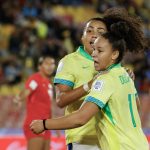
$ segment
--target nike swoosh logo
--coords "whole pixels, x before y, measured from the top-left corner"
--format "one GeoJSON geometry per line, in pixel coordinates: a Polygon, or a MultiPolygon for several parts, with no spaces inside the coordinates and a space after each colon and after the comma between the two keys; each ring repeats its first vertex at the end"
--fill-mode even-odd
{"type": "Polygon", "coordinates": [[[83,69],[89,68],[89,66],[82,66],[83,69]]]}

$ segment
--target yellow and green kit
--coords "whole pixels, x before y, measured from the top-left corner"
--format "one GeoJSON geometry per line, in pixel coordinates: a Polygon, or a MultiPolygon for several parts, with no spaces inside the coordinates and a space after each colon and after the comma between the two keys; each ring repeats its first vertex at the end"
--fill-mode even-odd
{"type": "MultiPolygon", "coordinates": [[[[74,89],[86,83],[92,79],[97,72],[95,71],[94,66],[93,60],[91,56],[87,53],[85,52],[83,47],[79,47],[76,52],[70,54],[66,56],[61,60],[60,61],[58,66],[56,75],[54,79],[54,83],[57,84],[63,84],[69,86],[73,89],[74,89]]],[[[98,141],[95,128],[95,118],[93,117],[87,124],[81,127],[74,129],[66,130],[66,139],[67,143],[77,142],[90,145],[91,144],[98,144],[98,141]]],[[[82,103],[83,103],[84,97],[82,97],[82,98],[71,104],[66,107],[65,112],[66,115],[70,114],[75,111],[79,109],[82,103]]]]}
{"type": "Polygon", "coordinates": [[[122,68],[120,64],[114,64],[107,69],[109,73],[102,74],[94,81],[91,89],[90,93],[86,96],[85,101],[95,103],[100,109],[99,113],[96,116],[96,125],[97,133],[102,150],[149,150],[148,147],[148,143],[144,134],[141,127],[140,117],[139,116],[136,103],[137,92],[135,88],[133,80],[130,78],[128,74],[123,67],[122,68]]]}

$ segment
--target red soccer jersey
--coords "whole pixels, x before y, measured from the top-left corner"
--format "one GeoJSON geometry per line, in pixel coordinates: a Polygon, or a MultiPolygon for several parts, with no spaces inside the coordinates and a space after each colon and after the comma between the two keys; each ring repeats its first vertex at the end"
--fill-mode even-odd
{"type": "Polygon", "coordinates": [[[51,103],[53,91],[52,90],[52,85],[51,85],[49,80],[41,75],[40,73],[36,73],[29,77],[29,78],[26,83],[26,88],[30,90],[31,92],[31,93],[27,99],[26,111],[27,111],[26,119],[26,123],[28,123],[34,119],[46,119],[51,117],[51,103]]]}

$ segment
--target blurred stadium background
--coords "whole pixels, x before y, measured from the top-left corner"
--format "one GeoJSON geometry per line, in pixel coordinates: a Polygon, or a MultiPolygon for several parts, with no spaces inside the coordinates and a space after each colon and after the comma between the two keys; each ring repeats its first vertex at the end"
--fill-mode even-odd
{"type": "MultiPolygon", "coordinates": [[[[120,6],[124,7],[128,10],[130,14],[140,16],[143,20],[143,30],[146,36],[150,39],[150,0],[0,0],[0,150],[26,150],[25,146],[26,144],[22,132],[22,126],[25,110],[24,105],[19,108],[14,105],[12,99],[21,89],[26,78],[36,70],[37,58],[43,54],[53,54],[57,63],[65,55],[75,51],[80,44],[80,39],[84,22],[90,18],[96,16],[101,16],[106,9],[111,7],[120,6]]],[[[141,116],[143,129],[150,142],[150,52],[148,49],[145,54],[139,54],[135,56],[129,54],[126,56],[124,61],[127,67],[133,69],[136,77],[135,83],[138,90],[141,102],[141,116]]],[[[65,150],[64,135],[62,131],[62,136],[58,139],[53,133],[52,146],[51,150],[65,150]]],[[[58,110],[58,114],[62,114],[62,110],[58,110]]]]}

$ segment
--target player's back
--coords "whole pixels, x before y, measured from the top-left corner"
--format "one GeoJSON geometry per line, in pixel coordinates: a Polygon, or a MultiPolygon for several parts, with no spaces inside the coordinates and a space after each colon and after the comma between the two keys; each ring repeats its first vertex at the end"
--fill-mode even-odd
{"type": "Polygon", "coordinates": [[[101,147],[105,147],[105,150],[148,150],[148,147],[146,139],[141,128],[140,118],[138,112],[136,102],[137,93],[134,84],[132,80],[124,69],[124,68],[119,67],[121,68],[115,68],[109,71],[108,77],[106,74],[106,78],[108,78],[111,83],[110,85],[112,89],[112,94],[108,102],[104,107],[102,110],[102,114],[104,115],[103,119],[99,119],[99,126],[103,136],[100,141],[103,146],[101,147]]]}

